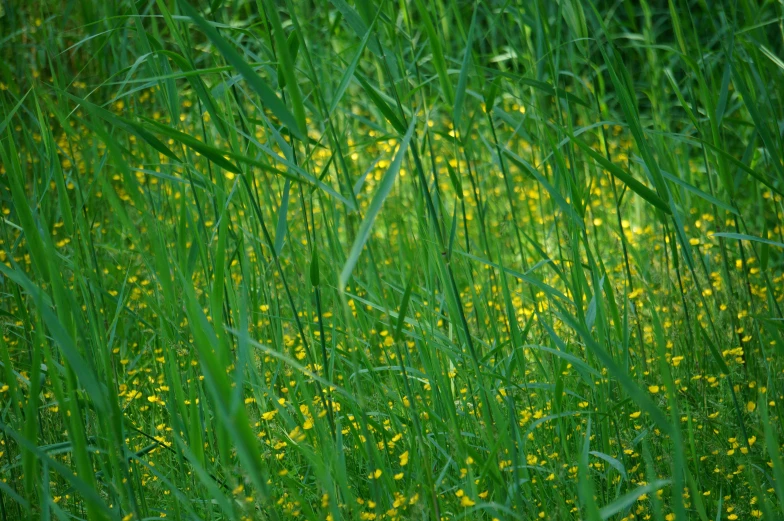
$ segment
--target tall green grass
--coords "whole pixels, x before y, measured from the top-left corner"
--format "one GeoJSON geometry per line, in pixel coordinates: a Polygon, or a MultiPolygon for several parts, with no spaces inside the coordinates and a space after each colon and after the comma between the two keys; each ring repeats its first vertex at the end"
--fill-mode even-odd
{"type": "Polygon", "coordinates": [[[774,520],[784,515],[784,468],[781,452],[783,250],[784,126],[784,13],[782,3],[755,1],[521,1],[293,2],[288,0],[60,2],[0,3],[0,509],[0,520],[403,519],[774,520]]]}

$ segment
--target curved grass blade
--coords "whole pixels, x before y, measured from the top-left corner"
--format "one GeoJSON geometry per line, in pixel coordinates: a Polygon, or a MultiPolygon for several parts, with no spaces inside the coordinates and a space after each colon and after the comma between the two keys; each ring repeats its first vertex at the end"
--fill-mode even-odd
{"type": "Polygon", "coordinates": [[[649,494],[657,491],[670,484],[670,480],[664,479],[655,481],[639,487],[630,492],[619,497],[609,504],[601,508],[599,512],[602,519],[605,520],[620,512],[624,511],[633,505],[644,494],[649,494]]]}
{"type": "Polygon", "coordinates": [[[369,237],[374,222],[386,198],[390,192],[399,172],[415,127],[415,118],[405,134],[396,154],[395,158],[384,175],[361,224],[351,250],[339,278],[339,289],[343,290],[369,237]]]}
{"type": "Polygon", "coordinates": [[[523,159],[504,147],[503,152],[518,168],[531,174],[547,191],[552,199],[565,214],[568,215],[573,222],[583,230],[584,224],[582,220],[575,210],[573,206],[569,204],[555,187],[551,185],[547,179],[538,172],[536,168],[523,159]]]}
{"type": "Polygon", "coordinates": [[[672,211],[667,203],[660,198],[657,193],[638,181],[623,169],[610,161],[602,155],[597,152],[582,140],[567,131],[571,141],[580,148],[601,166],[629,187],[633,191],[657,208],[668,214],[672,214],[672,211]]]}
{"type": "Polygon", "coordinates": [[[293,116],[284,103],[232,46],[229,42],[224,39],[212,25],[202,18],[194,8],[185,0],[180,0],[179,4],[184,13],[203,31],[225,59],[235,67],[260,97],[263,104],[299,139],[304,139],[304,128],[300,128],[300,122],[293,116]]]}
{"type": "Polygon", "coordinates": [[[304,104],[295,73],[294,61],[297,53],[299,41],[295,31],[291,35],[293,40],[287,39],[280,18],[277,6],[274,2],[267,0],[267,6],[266,13],[269,21],[271,22],[279,71],[283,73],[284,82],[280,84],[281,89],[285,87],[293,107],[298,130],[305,132],[307,127],[304,104]]]}
{"type": "Polygon", "coordinates": [[[389,105],[379,94],[360,74],[356,74],[357,79],[360,83],[365,91],[371,99],[372,103],[377,107],[382,114],[389,122],[400,134],[404,134],[406,130],[405,126],[389,105]]]}
{"type": "Polygon", "coordinates": [[[782,248],[784,248],[784,243],[771,240],[759,237],[743,234],[727,232],[718,232],[712,234],[712,237],[721,237],[731,239],[741,240],[761,243],[782,248]]]}
{"type": "Polygon", "coordinates": [[[360,43],[360,45],[347,69],[345,70],[337,89],[336,90],[329,108],[330,115],[336,108],[343,96],[355,72],[360,59],[367,45],[373,30],[375,19],[366,32],[360,43]]]}
{"type": "Polygon", "coordinates": [[[466,42],[465,50],[454,101],[453,118],[455,125],[459,125],[462,115],[467,83],[469,66],[471,59],[472,50],[478,7],[477,5],[474,11],[466,42]]]}

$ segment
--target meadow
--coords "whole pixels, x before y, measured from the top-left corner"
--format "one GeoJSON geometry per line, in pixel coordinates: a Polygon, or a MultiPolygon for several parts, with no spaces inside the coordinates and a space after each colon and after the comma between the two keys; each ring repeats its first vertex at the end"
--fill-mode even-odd
{"type": "Polygon", "coordinates": [[[0,521],[283,520],[784,520],[784,314],[784,3],[767,0],[402,0],[395,2],[284,0],[5,0],[0,12],[0,521]]]}

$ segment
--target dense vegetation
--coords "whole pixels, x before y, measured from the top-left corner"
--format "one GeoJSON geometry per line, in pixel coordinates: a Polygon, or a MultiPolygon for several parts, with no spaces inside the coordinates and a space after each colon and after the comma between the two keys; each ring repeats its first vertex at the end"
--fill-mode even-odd
{"type": "Polygon", "coordinates": [[[694,520],[781,519],[784,514],[784,387],[784,226],[784,3],[759,0],[359,1],[217,0],[13,1],[0,6],[0,520],[485,519],[694,520]]]}

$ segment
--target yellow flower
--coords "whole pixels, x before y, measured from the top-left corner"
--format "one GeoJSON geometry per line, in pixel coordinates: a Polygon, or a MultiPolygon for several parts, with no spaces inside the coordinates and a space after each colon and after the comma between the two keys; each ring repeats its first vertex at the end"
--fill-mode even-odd
{"type": "Polygon", "coordinates": [[[756,403],[749,401],[747,404],[746,408],[748,412],[753,412],[756,408],[756,403]]]}
{"type": "Polygon", "coordinates": [[[406,451],[400,455],[400,465],[403,466],[407,465],[407,464],[409,460],[409,453],[410,452],[406,451]]]}
{"type": "Polygon", "coordinates": [[[653,393],[654,394],[658,393],[660,389],[658,385],[652,385],[648,387],[649,392],[653,393]]]}
{"type": "Polygon", "coordinates": [[[630,418],[635,419],[639,418],[641,415],[641,411],[637,411],[630,414],[630,418]]]}
{"type": "Polygon", "coordinates": [[[464,495],[461,499],[460,504],[464,507],[470,507],[475,505],[475,501],[471,500],[469,497],[464,495]]]}

